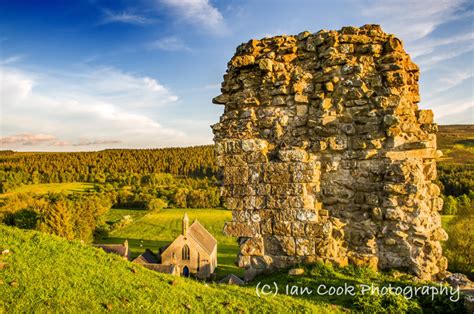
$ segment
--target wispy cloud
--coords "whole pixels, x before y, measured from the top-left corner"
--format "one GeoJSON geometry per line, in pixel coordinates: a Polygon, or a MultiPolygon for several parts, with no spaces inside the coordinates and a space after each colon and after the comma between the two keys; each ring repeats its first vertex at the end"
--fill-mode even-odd
{"type": "Polygon", "coordinates": [[[124,11],[120,12],[114,12],[110,10],[104,10],[104,16],[102,20],[101,20],[99,24],[120,23],[132,24],[137,25],[142,25],[149,24],[153,22],[153,20],[144,16],[139,15],[124,11]]]}
{"type": "Polygon", "coordinates": [[[434,31],[437,26],[464,16],[456,13],[468,2],[464,0],[433,0],[428,3],[424,1],[402,0],[374,1],[372,0],[361,3],[363,15],[370,17],[376,22],[383,26],[385,31],[392,32],[398,35],[402,39],[408,41],[414,41],[428,35],[434,31]]]}
{"type": "Polygon", "coordinates": [[[76,69],[67,73],[49,73],[43,70],[40,74],[4,66],[1,70],[2,81],[0,92],[2,96],[2,134],[7,136],[2,139],[2,149],[30,146],[32,150],[43,147],[57,147],[62,150],[73,150],[78,147],[89,146],[104,148],[111,144],[118,144],[122,147],[152,147],[191,144],[181,131],[164,126],[159,122],[160,116],[156,108],[171,105],[179,99],[166,87],[153,78],[126,73],[111,67],[76,69]]]}
{"type": "Polygon", "coordinates": [[[5,65],[11,64],[17,62],[21,60],[26,56],[24,55],[12,55],[14,56],[6,57],[8,58],[1,60],[0,58],[0,66],[5,65]]]}
{"type": "Polygon", "coordinates": [[[466,46],[457,47],[454,50],[452,46],[445,51],[441,51],[430,53],[432,54],[424,55],[417,59],[417,63],[425,70],[429,69],[433,66],[442,62],[459,56],[474,50],[474,42],[466,46]]]}
{"type": "Polygon", "coordinates": [[[150,49],[156,49],[166,51],[189,51],[191,50],[180,38],[172,36],[173,37],[165,37],[152,42],[146,46],[150,49]]]}
{"type": "Polygon", "coordinates": [[[468,44],[472,42],[474,38],[474,33],[471,32],[459,35],[440,38],[426,38],[420,42],[420,41],[411,44],[411,56],[416,59],[422,56],[430,54],[434,52],[439,48],[444,46],[456,44],[466,43],[468,44]]]}
{"type": "Polygon", "coordinates": [[[424,97],[431,103],[435,98],[435,97],[464,83],[465,81],[474,77],[474,74],[471,69],[456,69],[448,68],[446,69],[439,69],[438,71],[439,75],[429,84],[433,87],[429,91],[424,97]]]}
{"type": "Polygon", "coordinates": [[[162,3],[170,8],[173,12],[181,21],[201,27],[211,31],[220,33],[226,30],[224,18],[219,10],[211,4],[209,0],[158,0],[162,3]]]}
{"type": "Polygon", "coordinates": [[[23,145],[28,146],[46,142],[51,142],[56,140],[55,136],[47,134],[40,134],[24,133],[22,134],[17,134],[9,136],[0,137],[0,143],[3,147],[3,145],[23,145]]]}
{"type": "Polygon", "coordinates": [[[74,146],[87,146],[102,145],[119,144],[123,142],[120,140],[108,140],[88,139],[80,139],[77,143],[71,144],[74,146]]]}

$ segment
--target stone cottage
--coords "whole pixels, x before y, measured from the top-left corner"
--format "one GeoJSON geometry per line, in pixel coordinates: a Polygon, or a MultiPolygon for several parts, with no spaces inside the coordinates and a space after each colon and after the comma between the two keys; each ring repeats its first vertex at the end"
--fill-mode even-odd
{"type": "Polygon", "coordinates": [[[182,221],[182,233],[173,242],[163,249],[160,255],[162,265],[177,265],[181,270],[182,276],[188,276],[192,274],[199,278],[206,278],[213,274],[217,264],[217,241],[196,219],[189,227],[189,220],[187,214],[185,214],[182,221]]]}
{"type": "Polygon", "coordinates": [[[130,252],[128,242],[126,239],[123,244],[98,244],[94,246],[100,248],[103,250],[108,253],[113,253],[118,255],[122,257],[123,259],[128,260],[130,259],[130,252]]]}

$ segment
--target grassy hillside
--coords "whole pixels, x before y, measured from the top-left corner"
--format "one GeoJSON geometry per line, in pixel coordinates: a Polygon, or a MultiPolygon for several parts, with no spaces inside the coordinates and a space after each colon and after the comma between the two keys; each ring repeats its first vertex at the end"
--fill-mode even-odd
{"type": "Polygon", "coordinates": [[[143,210],[110,209],[105,219],[110,222],[118,221],[126,215],[133,216],[133,222],[127,226],[111,232],[108,238],[99,240],[97,242],[106,243],[122,243],[126,238],[131,246],[132,258],[144,252],[145,248],[149,248],[156,252],[159,248],[171,242],[181,233],[181,222],[184,212],[186,212],[191,222],[196,219],[215,237],[218,242],[218,262],[219,266],[217,271],[218,277],[230,273],[241,274],[243,270],[233,265],[238,252],[238,246],[235,238],[224,236],[222,230],[225,222],[231,220],[232,215],[231,211],[219,209],[164,209],[159,212],[155,212],[149,213],[143,210]]]}
{"type": "Polygon", "coordinates": [[[439,126],[439,131],[437,135],[437,140],[438,148],[442,150],[444,155],[439,161],[439,163],[460,164],[474,164],[474,125],[445,125],[443,126],[439,126]]]}
{"type": "MultiPolygon", "coordinates": [[[[294,311],[328,312],[327,308],[322,305],[281,295],[274,297],[258,297],[254,289],[213,284],[207,285],[188,279],[175,277],[151,271],[123,260],[116,256],[77,242],[69,242],[63,239],[33,231],[27,231],[0,225],[0,251],[7,249],[11,252],[0,256],[0,312],[30,312],[34,310],[40,312],[94,312],[110,310],[116,311],[181,312],[189,310],[200,312],[279,312],[286,313],[294,311]]],[[[329,312],[337,312],[339,308],[332,308],[329,312]]]]}

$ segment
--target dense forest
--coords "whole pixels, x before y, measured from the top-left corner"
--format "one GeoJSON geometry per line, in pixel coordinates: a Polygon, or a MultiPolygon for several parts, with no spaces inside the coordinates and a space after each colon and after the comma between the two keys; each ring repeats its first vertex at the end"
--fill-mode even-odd
{"type": "Polygon", "coordinates": [[[217,167],[215,163],[213,146],[202,146],[179,148],[121,150],[107,150],[95,152],[39,153],[25,153],[9,151],[0,151],[0,193],[4,193],[21,184],[76,182],[109,183],[115,182],[130,185],[136,184],[143,176],[158,173],[168,173],[175,176],[190,177],[211,177],[216,175],[217,167]]]}

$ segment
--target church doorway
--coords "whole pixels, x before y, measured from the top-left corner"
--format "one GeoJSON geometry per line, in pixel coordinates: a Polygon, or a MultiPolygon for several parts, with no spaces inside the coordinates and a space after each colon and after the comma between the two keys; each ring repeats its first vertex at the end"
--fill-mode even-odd
{"type": "Polygon", "coordinates": [[[183,276],[185,277],[189,277],[189,269],[186,265],[183,269],[183,276]]]}

